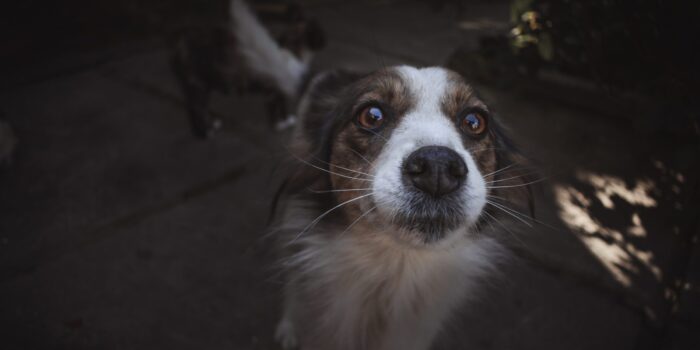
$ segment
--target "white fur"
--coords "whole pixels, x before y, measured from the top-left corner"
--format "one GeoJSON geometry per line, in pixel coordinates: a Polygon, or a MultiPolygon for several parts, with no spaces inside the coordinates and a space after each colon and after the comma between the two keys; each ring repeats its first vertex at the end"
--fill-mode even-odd
{"type": "Polygon", "coordinates": [[[313,303],[324,307],[307,322],[306,317],[292,314],[301,311],[287,300],[286,313],[279,325],[277,336],[283,343],[294,344],[297,339],[294,331],[296,327],[306,328],[306,339],[302,338],[303,349],[333,349],[426,350],[449,316],[463,301],[474,294],[475,280],[491,269],[499,247],[494,241],[485,238],[475,239],[464,236],[454,245],[439,248],[396,245],[389,232],[377,229],[370,237],[359,237],[349,232],[341,237],[311,237],[304,239],[304,248],[287,262],[297,268],[298,275],[306,278],[303,286],[294,286],[292,293],[313,295],[313,303]],[[370,322],[375,312],[385,320],[385,326],[381,334],[375,337],[370,336],[375,325],[370,322]]]}
{"type": "Polygon", "coordinates": [[[449,85],[447,73],[444,69],[434,67],[419,69],[406,66],[397,68],[416,100],[416,107],[404,116],[400,124],[396,127],[376,162],[377,166],[373,188],[376,201],[383,204],[377,208],[386,215],[390,216],[407,203],[403,186],[401,167],[402,163],[413,151],[425,146],[444,146],[450,148],[460,154],[467,165],[468,173],[466,184],[461,190],[466,208],[467,225],[471,226],[477,221],[486,202],[486,185],[473,158],[463,146],[460,134],[450,116],[445,116],[441,109],[441,101],[449,85]]]}
{"type": "Polygon", "coordinates": [[[271,81],[276,86],[287,96],[293,98],[297,94],[303,78],[307,71],[310,54],[304,54],[301,60],[296,57],[289,51],[279,46],[257,19],[245,3],[241,0],[232,0],[230,7],[233,31],[235,33],[240,52],[250,69],[256,74],[271,81]]]}

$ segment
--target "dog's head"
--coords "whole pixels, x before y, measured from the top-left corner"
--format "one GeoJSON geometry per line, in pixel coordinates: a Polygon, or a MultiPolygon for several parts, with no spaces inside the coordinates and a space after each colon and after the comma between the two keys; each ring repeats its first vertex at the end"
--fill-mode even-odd
{"type": "Polygon", "coordinates": [[[491,186],[503,172],[498,171],[510,166],[519,159],[502,132],[490,109],[458,74],[442,68],[415,68],[403,66],[386,69],[361,77],[332,73],[316,79],[301,106],[303,122],[299,135],[308,154],[303,161],[310,165],[303,176],[316,194],[321,193],[327,195],[324,207],[342,215],[347,226],[361,222],[396,233],[399,238],[423,244],[439,241],[447,237],[476,231],[477,225],[483,217],[488,199],[504,186],[491,186]]]}

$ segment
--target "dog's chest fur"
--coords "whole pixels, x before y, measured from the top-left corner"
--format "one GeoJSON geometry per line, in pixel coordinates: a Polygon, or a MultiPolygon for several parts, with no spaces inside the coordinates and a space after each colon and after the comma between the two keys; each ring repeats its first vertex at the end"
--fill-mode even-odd
{"type": "Polygon", "coordinates": [[[438,331],[454,309],[474,292],[471,288],[476,278],[492,266],[496,245],[492,240],[463,238],[440,249],[430,249],[410,247],[396,241],[384,232],[373,232],[371,227],[361,227],[352,231],[366,230],[362,233],[346,232],[342,235],[315,235],[300,242],[302,249],[289,261],[294,267],[291,290],[299,304],[294,313],[297,334],[308,349],[427,349],[438,331]]]}

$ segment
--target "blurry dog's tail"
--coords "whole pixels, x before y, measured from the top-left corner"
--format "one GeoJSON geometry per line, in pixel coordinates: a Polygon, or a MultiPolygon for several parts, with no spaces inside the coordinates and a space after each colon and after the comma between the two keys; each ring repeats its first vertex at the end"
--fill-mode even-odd
{"type": "Polygon", "coordinates": [[[295,97],[308,70],[308,64],[296,57],[293,53],[279,45],[272,37],[268,31],[260,22],[248,6],[241,0],[231,0],[230,9],[232,28],[237,44],[238,50],[251,73],[272,84],[288,97],[295,97]]]}

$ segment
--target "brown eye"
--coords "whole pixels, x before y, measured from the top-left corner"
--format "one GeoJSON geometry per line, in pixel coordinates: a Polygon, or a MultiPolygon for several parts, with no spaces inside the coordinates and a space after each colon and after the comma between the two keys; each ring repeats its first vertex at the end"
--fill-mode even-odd
{"type": "Polygon", "coordinates": [[[486,129],[486,121],[484,117],[480,113],[476,112],[469,112],[463,119],[461,123],[461,128],[463,132],[468,133],[474,135],[479,135],[483,133],[486,129]]]}
{"type": "Polygon", "coordinates": [[[384,120],[384,114],[380,108],[373,106],[365,107],[358,116],[358,122],[361,127],[368,129],[377,129],[383,124],[384,120]]]}

